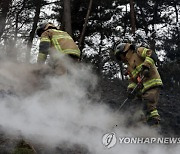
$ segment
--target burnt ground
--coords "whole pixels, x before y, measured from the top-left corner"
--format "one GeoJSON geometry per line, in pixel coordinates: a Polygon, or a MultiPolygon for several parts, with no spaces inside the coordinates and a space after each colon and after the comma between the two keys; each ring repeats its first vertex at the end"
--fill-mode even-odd
{"type": "MultiPolygon", "coordinates": [[[[179,95],[178,90],[179,89],[175,90],[171,88],[167,87],[161,90],[161,91],[159,103],[158,107],[160,115],[161,115],[162,119],[161,124],[161,129],[163,135],[164,133],[164,136],[180,136],[180,111],[179,113],[180,107],[180,93],[179,95]]],[[[117,79],[116,80],[100,79],[96,91],[91,92],[89,97],[91,97],[95,99],[99,99],[103,102],[109,105],[112,110],[117,110],[120,105],[126,98],[126,91],[127,81],[123,82],[117,79]],[[99,96],[101,97],[96,97],[98,92],[98,96],[101,95],[99,96]]],[[[18,142],[18,139],[14,139],[10,138],[3,133],[0,127],[0,153],[5,154],[9,154],[12,152],[14,144],[18,142]]],[[[42,148],[40,148],[36,145],[33,146],[37,149],[37,153],[42,153],[46,154],[51,153],[56,153],[83,154],[87,154],[88,152],[87,150],[76,145],[70,149],[64,149],[59,147],[52,152],[51,150],[49,151],[42,148]]],[[[8,95],[12,95],[12,93],[8,91],[5,91],[1,90],[0,93],[0,98],[5,97],[8,95]]],[[[128,102],[129,104],[132,102],[128,102]]]]}
{"type": "MultiPolygon", "coordinates": [[[[174,89],[171,87],[164,85],[164,86],[161,90],[158,107],[159,113],[161,116],[161,133],[165,136],[180,136],[180,110],[180,94],[178,91],[178,89],[174,89]]],[[[117,79],[115,80],[110,80],[105,79],[100,82],[101,87],[101,99],[113,109],[116,110],[118,109],[121,103],[125,100],[127,96],[126,91],[127,82],[125,81],[123,82],[117,79]]],[[[129,106],[133,102],[129,101],[124,106],[124,110],[126,110],[126,105],[129,106]]]]}

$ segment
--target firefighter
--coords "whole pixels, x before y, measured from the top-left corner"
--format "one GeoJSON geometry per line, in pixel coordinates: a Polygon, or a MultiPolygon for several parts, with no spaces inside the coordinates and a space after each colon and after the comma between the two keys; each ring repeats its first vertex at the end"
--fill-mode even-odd
{"type": "Polygon", "coordinates": [[[78,47],[72,38],[67,32],[59,30],[55,25],[49,22],[47,22],[40,24],[37,28],[36,32],[40,39],[39,52],[38,54],[37,63],[41,63],[39,64],[45,63],[45,61],[46,61],[48,54],[50,58],[49,62],[50,66],[54,69],[56,74],[61,75],[65,73],[66,73],[67,70],[62,61],[62,58],[60,58],[61,55],[70,57],[74,61],[79,61],[80,57],[80,51],[78,47]]]}
{"type": "Polygon", "coordinates": [[[144,47],[140,47],[136,48],[136,46],[129,43],[119,43],[115,48],[115,52],[114,52],[117,59],[123,62],[127,65],[127,70],[129,77],[129,84],[127,90],[129,94],[128,98],[133,98],[137,96],[141,98],[143,106],[143,110],[146,117],[146,121],[150,126],[154,126],[159,125],[160,120],[160,116],[157,109],[157,105],[159,97],[160,92],[160,88],[163,84],[160,76],[156,66],[155,64],[158,58],[154,51],[150,49],[144,47]],[[140,81],[141,83],[136,94],[132,93],[132,91],[136,86],[140,81]]]}

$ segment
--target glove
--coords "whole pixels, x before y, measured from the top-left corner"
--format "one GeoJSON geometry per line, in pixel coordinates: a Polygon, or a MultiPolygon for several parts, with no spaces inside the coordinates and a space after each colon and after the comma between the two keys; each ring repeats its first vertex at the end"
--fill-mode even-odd
{"type": "Polygon", "coordinates": [[[150,72],[148,67],[144,66],[143,65],[142,72],[141,74],[145,77],[149,77],[150,76],[150,72]]]}

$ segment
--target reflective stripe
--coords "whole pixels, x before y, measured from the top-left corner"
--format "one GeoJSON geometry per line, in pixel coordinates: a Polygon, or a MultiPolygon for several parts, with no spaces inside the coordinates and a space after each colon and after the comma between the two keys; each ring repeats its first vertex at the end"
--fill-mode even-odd
{"type": "Polygon", "coordinates": [[[51,42],[49,38],[43,37],[42,37],[40,41],[41,42],[51,42]]]}
{"type": "Polygon", "coordinates": [[[132,72],[133,73],[131,73],[133,78],[137,78],[136,77],[140,71],[141,71],[142,67],[143,64],[141,64],[135,68],[132,72]]]}
{"type": "Polygon", "coordinates": [[[38,60],[39,62],[42,61],[46,60],[47,55],[42,53],[39,53],[38,56],[38,60]]]}
{"type": "Polygon", "coordinates": [[[65,31],[58,30],[56,29],[52,29],[52,31],[57,32],[63,32],[65,31]]]}
{"type": "Polygon", "coordinates": [[[132,89],[135,88],[136,84],[137,83],[131,83],[128,85],[128,89],[132,89]]]}
{"type": "Polygon", "coordinates": [[[56,49],[57,50],[63,53],[69,54],[76,55],[79,57],[80,57],[80,50],[72,49],[68,49],[62,50],[62,49],[57,40],[55,39],[52,40],[54,46],[56,49]]]}
{"type": "Polygon", "coordinates": [[[146,56],[146,54],[149,49],[145,48],[144,49],[141,55],[144,59],[146,56]]]}
{"type": "Polygon", "coordinates": [[[56,34],[53,34],[52,32],[52,38],[50,39],[47,37],[43,37],[41,38],[41,42],[47,41],[45,42],[51,42],[51,46],[55,48],[58,51],[63,53],[75,55],[79,57],[80,57],[80,49],[79,51],[78,47],[75,46],[75,42],[74,44],[71,45],[71,43],[73,43],[72,38],[69,34],[63,31],[53,29],[52,31],[56,34]],[[67,43],[63,44],[63,40],[67,40],[67,43]],[[66,49],[62,49],[61,46],[61,40],[62,42],[63,48],[64,48],[66,49]],[[70,43],[70,46],[68,46],[68,39],[70,43]]]}
{"type": "Polygon", "coordinates": [[[63,53],[70,54],[80,56],[80,50],[70,49],[66,49],[62,51],[65,52],[63,53]]]}
{"type": "Polygon", "coordinates": [[[60,34],[58,35],[53,35],[52,39],[63,39],[61,38],[66,39],[71,39],[72,41],[72,38],[68,35],[64,35],[60,34]]]}
{"type": "Polygon", "coordinates": [[[149,116],[147,117],[150,118],[156,116],[160,116],[156,108],[155,110],[151,111],[149,116]]]}
{"type": "Polygon", "coordinates": [[[56,40],[58,39],[52,39],[53,44],[56,49],[57,50],[61,52],[63,52],[63,50],[62,50],[60,45],[58,41],[56,40]]]}
{"type": "Polygon", "coordinates": [[[142,93],[146,91],[148,89],[152,87],[157,86],[163,85],[162,80],[160,79],[152,79],[148,81],[144,83],[143,82],[143,86],[144,86],[142,90],[142,93]]]}
{"type": "Polygon", "coordinates": [[[151,64],[152,65],[154,65],[154,60],[152,58],[148,57],[147,56],[144,62],[147,62],[151,64]]]}
{"type": "MultiPolygon", "coordinates": [[[[56,49],[57,50],[64,53],[68,54],[77,55],[79,58],[80,56],[80,50],[72,49],[65,49],[63,50],[60,45],[57,39],[57,38],[61,38],[59,37],[53,37],[52,41],[54,46],[56,49]]],[[[65,38],[72,39],[71,37],[65,37],[65,38]]],[[[62,38],[64,39],[64,37],[62,38]]]]}

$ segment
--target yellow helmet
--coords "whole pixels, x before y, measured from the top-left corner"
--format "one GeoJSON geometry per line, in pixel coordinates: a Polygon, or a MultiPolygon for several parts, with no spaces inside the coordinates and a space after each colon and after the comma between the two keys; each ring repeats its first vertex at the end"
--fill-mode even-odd
{"type": "Polygon", "coordinates": [[[37,35],[40,37],[42,33],[48,29],[57,29],[57,28],[53,23],[49,22],[47,22],[39,24],[36,30],[37,35]]]}

